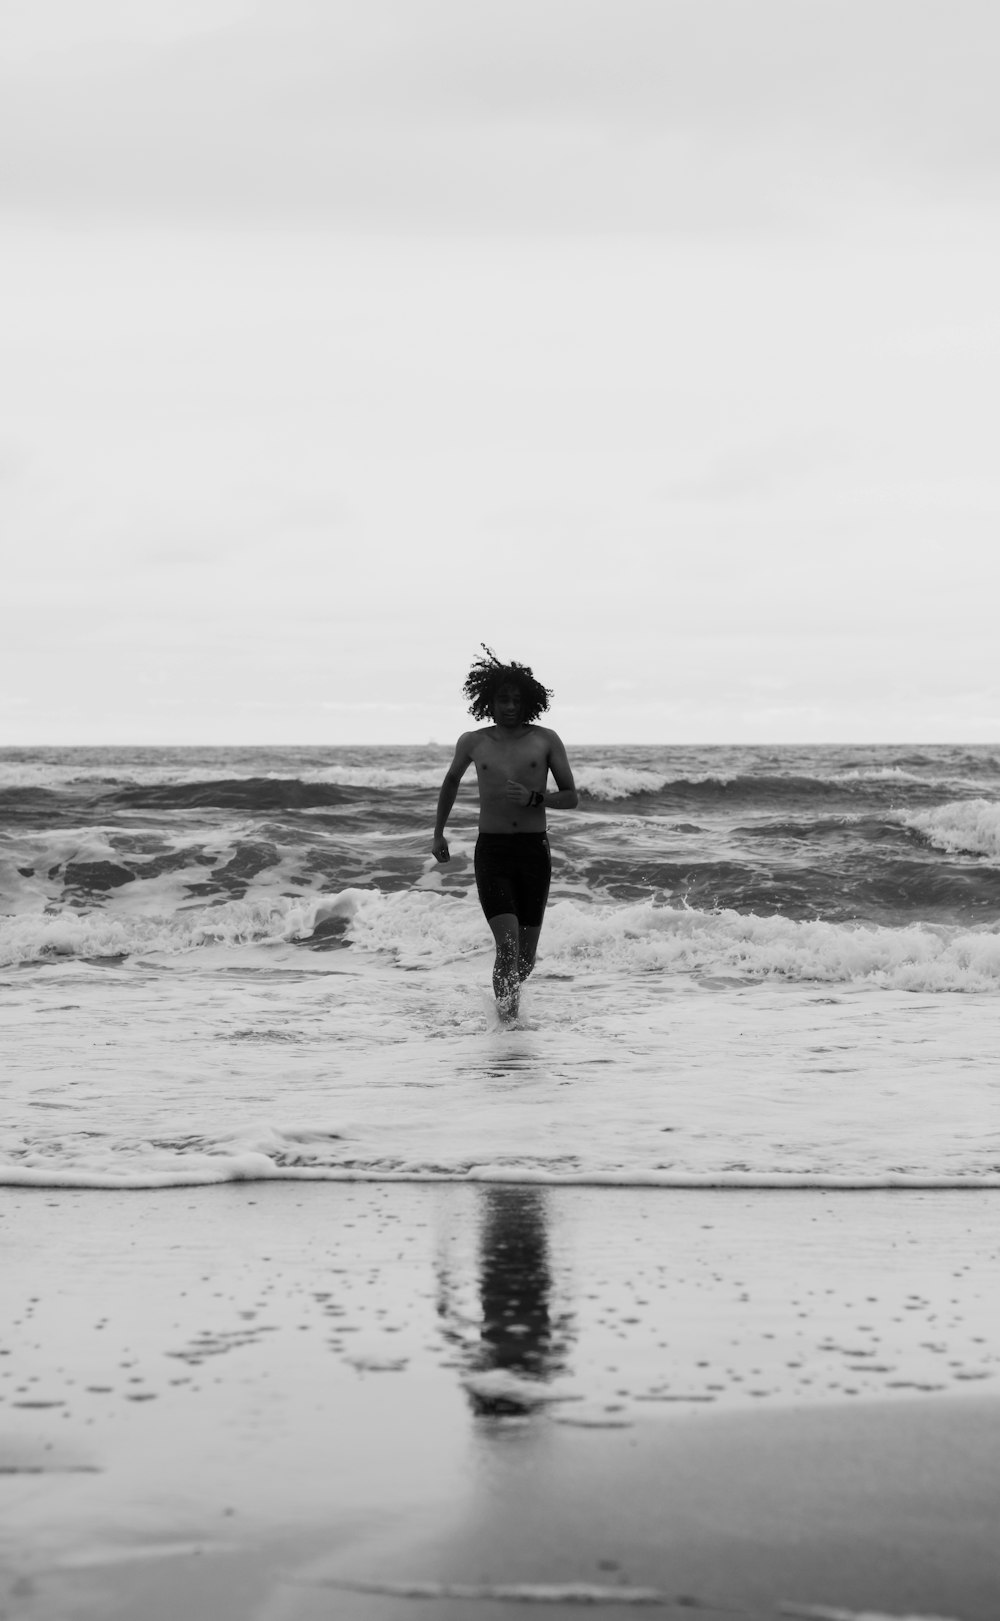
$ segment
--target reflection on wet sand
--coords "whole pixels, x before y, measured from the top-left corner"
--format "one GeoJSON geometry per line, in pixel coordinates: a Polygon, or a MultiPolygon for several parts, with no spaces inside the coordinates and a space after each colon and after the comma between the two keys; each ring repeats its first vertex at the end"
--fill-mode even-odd
{"type": "Polygon", "coordinates": [[[478,1346],[465,1341],[469,1373],[478,1376],[465,1384],[473,1410],[477,1415],[501,1416],[530,1413],[544,1400],[541,1385],[567,1371],[572,1315],[556,1311],[553,1304],[547,1228],[547,1199],[542,1191],[523,1186],[483,1187],[479,1200],[478,1284],[481,1315],[478,1346]],[[493,1381],[483,1379],[482,1375],[498,1375],[493,1381]]]}

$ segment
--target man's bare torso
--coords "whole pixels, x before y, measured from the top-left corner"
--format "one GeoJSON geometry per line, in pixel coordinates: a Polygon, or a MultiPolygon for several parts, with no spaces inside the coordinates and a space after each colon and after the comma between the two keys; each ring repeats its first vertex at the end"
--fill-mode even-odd
{"type": "Polygon", "coordinates": [[[549,765],[549,733],[546,728],[532,725],[513,738],[502,734],[496,726],[470,734],[469,752],[476,769],[480,800],[479,829],[486,833],[545,832],[546,820],[544,807],[528,808],[509,799],[506,792],[508,780],[520,782],[531,790],[545,791],[549,765]]]}

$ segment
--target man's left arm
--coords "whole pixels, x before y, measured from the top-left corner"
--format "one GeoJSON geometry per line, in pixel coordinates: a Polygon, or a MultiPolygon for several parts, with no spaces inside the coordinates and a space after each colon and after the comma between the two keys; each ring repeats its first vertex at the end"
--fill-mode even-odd
{"type": "Polygon", "coordinates": [[[575,809],[578,804],[578,795],[564,745],[556,733],[549,732],[548,768],[556,784],[556,790],[544,792],[543,802],[546,809],[575,809]]]}

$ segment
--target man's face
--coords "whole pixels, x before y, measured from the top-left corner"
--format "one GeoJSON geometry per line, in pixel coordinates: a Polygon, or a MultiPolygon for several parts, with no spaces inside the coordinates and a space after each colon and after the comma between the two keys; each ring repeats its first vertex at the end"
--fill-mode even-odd
{"type": "Polygon", "coordinates": [[[496,692],[493,703],[493,713],[495,722],[501,727],[515,727],[520,723],[522,710],[522,700],[519,688],[514,685],[504,684],[496,692]]]}

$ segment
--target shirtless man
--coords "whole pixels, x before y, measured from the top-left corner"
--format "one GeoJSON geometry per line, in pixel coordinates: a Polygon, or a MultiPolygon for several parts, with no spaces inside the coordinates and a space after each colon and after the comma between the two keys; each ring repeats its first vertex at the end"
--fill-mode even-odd
{"type": "Polygon", "coordinates": [[[532,723],[548,706],[551,694],[534,677],[529,667],[513,663],[504,666],[487,647],[484,657],[475,662],[464,685],[471,713],[480,721],[491,715],[495,724],[462,734],[439,794],[432,851],[439,863],[450,859],[444,830],[463,776],[471,763],[476,767],[480,800],[479,831],[475,854],[475,873],[480,902],[496,942],[493,986],[501,1019],[517,1017],[520,986],[532,971],[549,887],[550,859],[545,813],[547,808],[573,809],[579,800],[563,743],[554,731],[532,723]],[[550,772],[556,785],[555,791],[545,789],[550,772]]]}

